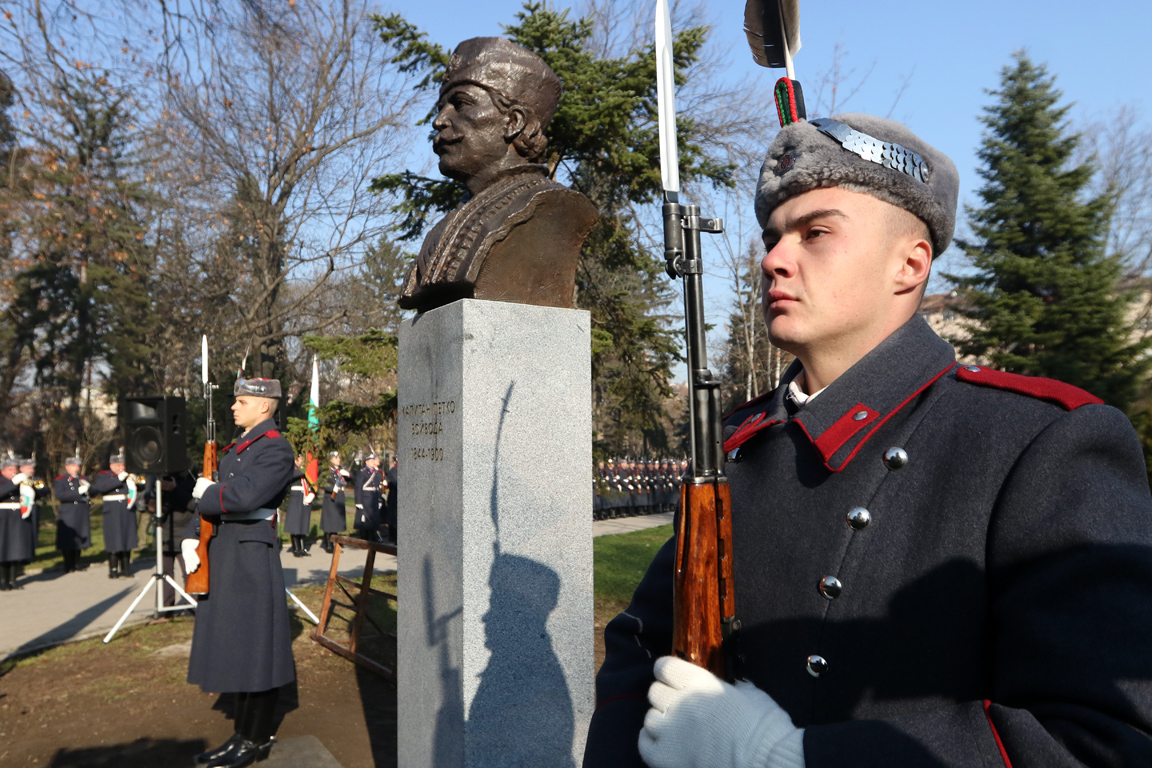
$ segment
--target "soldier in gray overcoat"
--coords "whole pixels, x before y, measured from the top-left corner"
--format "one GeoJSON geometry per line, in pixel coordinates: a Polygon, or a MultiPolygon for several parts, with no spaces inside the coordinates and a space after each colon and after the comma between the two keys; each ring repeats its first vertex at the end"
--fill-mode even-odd
{"type": "Polygon", "coordinates": [[[376,453],[369,453],[364,459],[364,465],[356,475],[354,488],[355,512],[354,526],[367,541],[380,541],[379,529],[381,522],[381,510],[384,492],[386,488],[384,476],[379,467],[380,459],[376,453]]]}
{"type": "Polygon", "coordinates": [[[25,522],[30,538],[32,551],[31,556],[35,557],[35,550],[38,545],[40,518],[40,500],[48,497],[50,493],[49,485],[35,475],[35,462],[33,458],[25,458],[20,460],[19,473],[26,476],[26,485],[22,493],[27,493],[32,502],[30,513],[25,522]]]}
{"type": "Polygon", "coordinates": [[[131,577],[129,561],[131,551],[137,547],[137,522],[134,508],[138,489],[134,478],[126,472],[124,454],[114,454],[109,461],[109,469],[100,472],[91,479],[91,492],[102,496],[102,510],[104,549],[109,555],[109,578],[131,577]]]}
{"type": "Polygon", "coordinates": [[[18,460],[8,458],[0,467],[0,591],[24,588],[16,582],[18,564],[31,559],[32,554],[31,543],[27,530],[26,515],[21,510],[21,486],[27,478],[24,474],[18,472],[18,460]]]}
{"type": "Polygon", "coordinates": [[[279,688],[295,679],[290,629],[274,516],[295,476],[292,448],[275,428],[274,418],[281,389],[276,379],[237,379],[232,409],[236,425],[245,432],[222,451],[217,482],[200,477],[193,491],[200,513],[186,533],[181,548],[190,574],[201,566],[196,552],[201,516],[211,516],[217,525],[209,546],[209,593],[198,600],[187,681],[209,692],[236,692],[236,731],[227,743],[196,758],[210,768],[239,768],[267,756],[273,742],[273,716],[279,688]]]}
{"type": "Polygon", "coordinates": [[[385,505],[384,521],[388,528],[392,543],[398,543],[398,478],[397,457],[393,454],[387,462],[388,466],[384,474],[387,487],[387,494],[385,505]]]}
{"type": "Polygon", "coordinates": [[[777,390],[738,408],[725,419],[726,472],[731,484],[735,613],[739,626],[726,648],[732,683],[670,655],[674,540],[658,553],[627,610],[609,623],[584,765],[734,768],[886,768],[1152,766],[1152,501],[1141,447],[1126,416],[1086,392],[1059,382],[957,364],[953,351],[916,312],[933,260],[952,238],[959,182],[951,161],[896,122],[858,114],[785,126],[768,151],[755,202],[767,252],[762,262],[765,321],[773,344],[797,356],[777,390]]]}
{"type": "Polygon", "coordinates": [[[290,537],[293,557],[311,556],[305,546],[306,539],[310,531],[311,521],[311,504],[315,496],[307,479],[304,475],[307,455],[302,453],[296,457],[295,465],[300,478],[291,485],[289,500],[284,523],[284,530],[290,537]]]}
{"type": "Polygon", "coordinates": [[[351,477],[350,472],[342,467],[340,453],[334,451],[329,454],[329,466],[326,474],[321,481],[323,497],[321,513],[321,529],[324,535],[323,549],[331,553],[334,549],[331,536],[347,530],[347,511],[346,486],[351,477]]]}
{"type": "Polygon", "coordinates": [[[58,503],[55,545],[63,556],[64,573],[87,569],[80,562],[81,551],[91,545],[90,532],[90,482],[80,474],[82,463],[81,457],[70,457],[65,460],[65,473],[58,476],[53,482],[53,493],[58,503]]]}

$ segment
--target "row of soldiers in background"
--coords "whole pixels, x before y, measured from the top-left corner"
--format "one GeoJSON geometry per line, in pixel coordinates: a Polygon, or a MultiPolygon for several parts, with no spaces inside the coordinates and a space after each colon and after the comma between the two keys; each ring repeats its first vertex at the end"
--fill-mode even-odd
{"type": "MultiPolygon", "coordinates": [[[[62,552],[64,573],[82,570],[80,552],[91,545],[90,500],[93,496],[102,496],[104,547],[109,554],[110,579],[130,575],[129,562],[130,553],[138,544],[136,505],[139,490],[135,478],[126,472],[123,455],[113,455],[108,468],[89,479],[80,474],[81,461],[77,456],[65,459],[65,472],[53,481],[51,488],[58,502],[55,547],[62,552]]],[[[32,561],[38,541],[39,527],[39,502],[49,495],[49,485],[34,475],[34,462],[29,459],[7,459],[0,466],[0,591],[23,588],[16,581],[18,568],[32,561]]]]}
{"type": "Polygon", "coordinates": [[[601,460],[596,464],[593,518],[597,520],[669,512],[674,512],[679,502],[681,479],[688,470],[688,462],[665,459],[634,459],[626,458],[601,460]]]}
{"type": "MultiPolygon", "coordinates": [[[[311,507],[318,493],[322,496],[320,528],[322,532],[322,549],[327,552],[335,550],[330,537],[348,530],[346,490],[350,483],[353,487],[355,510],[353,529],[367,541],[396,541],[397,477],[395,457],[385,463],[386,469],[381,469],[381,457],[373,452],[363,458],[364,465],[353,478],[351,472],[343,467],[339,451],[328,455],[329,467],[320,475],[318,488],[313,487],[304,477],[293,483],[284,527],[291,540],[293,555],[297,557],[309,556],[305,544],[310,531],[311,507]]],[[[302,454],[295,459],[298,470],[303,474],[306,457],[302,454]]]]}
{"type": "MultiPolygon", "coordinates": [[[[91,546],[90,500],[102,496],[104,550],[109,554],[109,578],[131,577],[130,552],[145,543],[143,539],[155,512],[154,487],[140,488],[139,478],[126,472],[124,455],[116,454],[109,459],[109,468],[90,478],[81,475],[81,459],[73,456],[65,460],[65,472],[52,481],[51,488],[58,502],[55,547],[62,552],[64,573],[87,569],[80,561],[81,551],[91,546]]],[[[338,452],[329,456],[329,469],[321,479],[323,548],[332,552],[331,536],[347,530],[346,485],[353,484],[356,513],[352,527],[369,541],[396,541],[397,476],[394,457],[382,470],[380,457],[369,453],[355,479],[342,466],[338,452]]],[[[29,459],[7,459],[0,463],[0,591],[23,588],[16,582],[21,566],[31,563],[38,542],[40,501],[49,495],[49,483],[34,476],[34,462],[29,459]]],[[[161,478],[163,546],[164,570],[171,575],[174,563],[181,558],[179,543],[184,528],[195,512],[191,492],[196,476],[189,471],[161,478]]],[[[295,557],[307,556],[305,543],[310,531],[310,512],[316,492],[304,479],[294,484],[284,524],[295,557]]],[[[165,605],[174,604],[175,594],[165,581],[165,605]]],[[[303,475],[303,455],[296,462],[303,475]]]]}

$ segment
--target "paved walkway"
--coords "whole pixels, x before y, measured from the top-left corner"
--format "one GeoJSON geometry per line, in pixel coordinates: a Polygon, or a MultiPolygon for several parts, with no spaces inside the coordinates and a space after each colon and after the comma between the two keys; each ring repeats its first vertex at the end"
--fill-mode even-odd
{"type": "MultiPolygon", "coordinates": [[[[155,556],[142,556],[131,564],[133,579],[109,579],[105,564],[92,565],[85,571],[65,575],[57,569],[29,573],[19,580],[24,590],[0,593],[0,660],[64,642],[106,634],[149,584],[155,565],[155,556]]],[[[290,590],[297,585],[326,581],[332,558],[313,544],[310,558],[294,558],[286,548],[281,555],[286,585],[290,590]]],[[[593,522],[594,536],[628,532],[672,523],[671,513],[593,522]]],[[[367,551],[346,546],[341,553],[340,574],[358,579],[362,574],[367,551]]],[[[155,610],[157,587],[152,587],[125,623],[134,623],[148,620],[155,610]]],[[[381,554],[376,557],[376,572],[396,570],[395,556],[381,554]]],[[[320,605],[307,606],[318,614],[320,605]]]]}

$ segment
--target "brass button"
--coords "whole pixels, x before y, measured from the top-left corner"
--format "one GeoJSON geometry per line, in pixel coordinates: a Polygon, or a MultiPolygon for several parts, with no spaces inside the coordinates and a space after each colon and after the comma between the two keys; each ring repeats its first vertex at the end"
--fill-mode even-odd
{"type": "Polygon", "coordinates": [[[885,453],[883,459],[885,464],[889,470],[897,470],[902,468],[907,465],[909,458],[907,453],[903,448],[897,447],[891,447],[885,453]]]}
{"type": "Polygon", "coordinates": [[[818,655],[810,655],[807,659],[807,670],[810,675],[815,678],[819,678],[823,673],[827,672],[829,666],[827,661],[822,657],[818,655]]]}
{"type": "Polygon", "coordinates": [[[855,531],[860,531],[867,527],[871,521],[871,515],[869,511],[861,506],[850,510],[846,517],[847,522],[855,531]]]}
{"type": "Polygon", "coordinates": [[[858,421],[865,419],[868,415],[867,411],[862,410],[857,412],[853,416],[853,420],[858,421]]]}
{"type": "Polygon", "coordinates": [[[828,600],[832,600],[838,597],[842,592],[842,584],[839,579],[833,576],[826,576],[819,582],[818,589],[821,595],[828,600]]]}

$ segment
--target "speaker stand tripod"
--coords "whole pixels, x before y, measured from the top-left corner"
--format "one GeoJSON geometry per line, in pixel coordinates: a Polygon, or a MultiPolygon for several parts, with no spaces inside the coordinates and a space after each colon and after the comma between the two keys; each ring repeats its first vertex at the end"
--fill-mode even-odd
{"type": "Polygon", "coordinates": [[[163,536],[162,515],[162,495],[161,480],[159,476],[155,479],[155,511],[153,515],[156,524],[155,531],[156,561],[154,570],[148,582],[102,641],[107,644],[151,589],[155,589],[155,607],[153,618],[158,618],[161,613],[183,610],[189,606],[195,608],[197,604],[196,600],[187,594],[179,584],[169,575],[164,573],[162,545],[163,536]],[[179,604],[172,606],[163,606],[163,598],[162,581],[171,585],[183,600],[187,601],[188,606],[179,604]]]}

